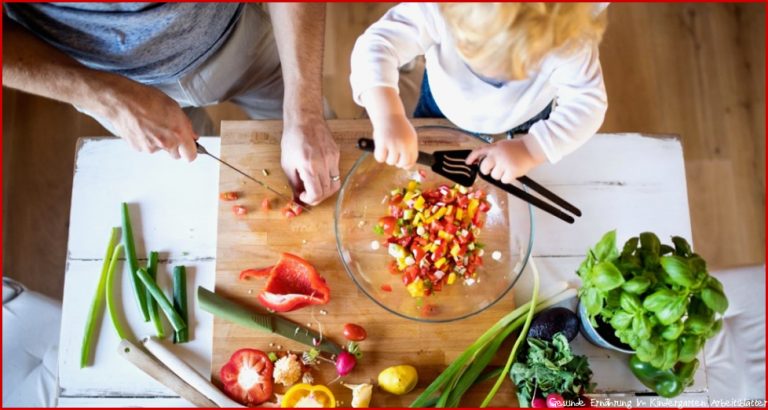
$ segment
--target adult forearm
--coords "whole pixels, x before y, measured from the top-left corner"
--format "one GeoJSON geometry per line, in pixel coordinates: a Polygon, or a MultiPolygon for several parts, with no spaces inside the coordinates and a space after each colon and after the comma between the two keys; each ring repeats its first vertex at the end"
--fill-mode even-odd
{"type": "Polygon", "coordinates": [[[3,65],[3,85],[12,88],[79,106],[94,112],[102,111],[111,104],[115,94],[107,91],[122,88],[128,80],[120,76],[87,68],[62,52],[39,39],[22,27],[5,17],[3,27],[4,46],[3,65]]]}
{"type": "Polygon", "coordinates": [[[285,88],[284,99],[284,116],[286,121],[291,121],[303,115],[318,115],[322,117],[323,110],[322,95],[322,71],[324,36],[325,20],[325,4],[270,3],[269,8],[281,62],[285,88]]]}

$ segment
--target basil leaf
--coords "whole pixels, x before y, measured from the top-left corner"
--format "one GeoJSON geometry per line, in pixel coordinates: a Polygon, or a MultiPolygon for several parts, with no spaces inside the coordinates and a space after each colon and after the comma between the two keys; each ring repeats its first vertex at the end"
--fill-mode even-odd
{"type": "Polygon", "coordinates": [[[702,335],[707,334],[714,323],[714,320],[710,321],[705,318],[697,316],[690,316],[685,320],[684,327],[686,332],[691,333],[697,335],[702,335]]]}
{"type": "Polygon", "coordinates": [[[622,284],[622,289],[627,292],[639,295],[646,291],[651,284],[651,281],[647,277],[643,276],[638,276],[622,284]]]}
{"type": "Polygon", "coordinates": [[[719,333],[722,328],[723,324],[723,318],[716,320],[710,328],[706,333],[705,336],[707,339],[711,338],[717,334],[718,333],[719,333]]]}
{"type": "Polygon", "coordinates": [[[675,250],[674,248],[668,245],[664,244],[663,243],[660,247],[660,255],[665,255],[673,253],[675,250]]]}
{"type": "Polygon", "coordinates": [[[641,361],[648,363],[652,361],[654,357],[657,357],[658,345],[654,343],[650,340],[642,340],[639,344],[635,350],[638,357],[641,361]]]}
{"type": "Polygon", "coordinates": [[[606,292],[621,286],[624,282],[623,275],[613,263],[609,261],[602,261],[596,265],[591,272],[591,277],[590,281],[595,285],[595,287],[601,291],[606,292]]]}
{"type": "Polygon", "coordinates": [[[668,289],[660,289],[644,299],[643,303],[643,307],[648,310],[655,313],[663,309],[668,305],[673,303],[677,296],[674,292],[668,289]]]}
{"type": "Polygon", "coordinates": [[[728,301],[725,295],[720,291],[711,287],[705,287],[701,293],[701,297],[705,305],[714,311],[718,313],[723,314],[728,307],[728,301]]]}
{"type": "Polygon", "coordinates": [[[637,248],[639,242],[639,238],[637,237],[631,237],[624,245],[621,254],[622,257],[625,257],[631,255],[637,248]]]}
{"type": "Polygon", "coordinates": [[[722,283],[716,278],[712,276],[708,276],[706,284],[707,286],[712,288],[721,292],[725,291],[724,290],[722,283]]]}
{"type": "Polygon", "coordinates": [[[686,363],[690,362],[695,359],[697,355],[703,346],[704,342],[703,338],[699,336],[689,335],[685,335],[679,338],[679,360],[686,363]]]}
{"type": "Polygon", "coordinates": [[[599,293],[597,289],[593,288],[588,288],[584,293],[580,303],[584,303],[586,311],[590,317],[593,317],[600,313],[603,307],[603,296],[599,293]]]}
{"type": "Polygon", "coordinates": [[[626,292],[622,292],[619,299],[620,307],[625,311],[629,313],[634,313],[642,308],[641,303],[638,297],[632,294],[626,292]]]}
{"type": "Polygon", "coordinates": [[[656,316],[659,320],[662,325],[669,325],[678,320],[685,314],[687,305],[687,298],[684,296],[678,296],[671,303],[667,305],[662,309],[656,312],[656,316]]]}
{"type": "Polygon", "coordinates": [[[634,316],[624,311],[620,310],[615,313],[611,319],[610,323],[613,328],[617,330],[623,330],[628,328],[632,322],[634,316]]]}
{"type": "Polygon", "coordinates": [[[640,240],[641,248],[650,254],[658,256],[660,253],[660,242],[658,237],[654,233],[650,232],[644,232],[640,234],[640,240]]]}
{"type": "Polygon", "coordinates": [[[664,270],[669,276],[673,283],[688,288],[692,287],[695,283],[695,279],[693,272],[685,259],[675,255],[676,256],[665,256],[660,258],[660,262],[664,270]]]}
{"type": "Polygon", "coordinates": [[[592,269],[594,265],[594,258],[591,252],[589,252],[586,257],[577,270],[577,274],[582,280],[586,280],[586,276],[592,269]]]}
{"type": "Polygon", "coordinates": [[[678,362],[679,358],[679,351],[677,342],[669,342],[664,345],[662,350],[663,354],[663,361],[662,365],[659,369],[664,370],[671,369],[678,362]]]}
{"type": "Polygon", "coordinates": [[[651,328],[650,323],[644,315],[640,314],[641,315],[635,315],[632,321],[632,330],[638,338],[645,339],[651,337],[651,328]]]}
{"type": "Polygon", "coordinates": [[[691,248],[687,240],[681,237],[677,236],[673,236],[672,239],[675,248],[675,252],[678,256],[685,257],[689,256],[691,253],[691,248]]]}
{"type": "Polygon", "coordinates": [[[661,333],[661,337],[666,340],[674,340],[678,338],[682,333],[684,329],[683,323],[679,320],[665,327],[661,333]]]}
{"type": "Polygon", "coordinates": [[[616,230],[612,230],[603,235],[600,241],[595,245],[594,249],[594,253],[597,260],[600,261],[611,259],[611,256],[615,254],[616,250],[616,230]]]}

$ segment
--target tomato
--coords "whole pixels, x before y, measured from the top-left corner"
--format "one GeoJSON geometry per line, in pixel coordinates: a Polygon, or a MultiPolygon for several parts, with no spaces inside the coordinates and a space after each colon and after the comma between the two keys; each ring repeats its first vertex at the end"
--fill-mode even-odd
{"type": "Polygon", "coordinates": [[[229,192],[224,192],[220,193],[219,197],[221,200],[228,201],[233,201],[238,199],[240,195],[236,192],[232,191],[227,191],[229,192]]]}
{"type": "Polygon", "coordinates": [[[486,212],[491,209],[491,206],[489,202],[485,201],[481,201],[479,205],[478,210],[481,212],[486,212]]]}
{"type": "Polygon", "coordinates": [[[271,203],[270,198],[266,197],[262,200],[261,205],[262,212],[263,211],[269,211],[271,208],[271,203]]]}
{"type": "Polygon", "coordinates": [[[391,292],[392,290],[392,289],[391,285],[387,284],[382,284],[380,288],[381,288],[382,291],[387,292],[391,292]]]}
{"type": "Polygon", "coordinates": [[[366,330],[362,327],[358,325],[351,323],[346,323],[343,328],[343,334],[346,339],[352,341],[362,341],[367,338],[367,334],[366,330]]]}
{"type": "Polygon", "coordinates": [[[383,228],[385,235],[392,235],[396,226],[397,221],[395,217],[391,216],[386,216],[379,219],[379,225],[383,228]]]}
{"type": "Polygon", "coordinates": [[[273,370],[273,365],[270,359],[264,352],[254,349],[240,349],[233,354],[230,359],[220,370],[220,376],[224,392],[231,398],[247,406],[256,406],[266,401],[272,396],[273,386],[272,374],[273,370]]]}
{"type": "Polygon", "coordinates": [[[303,212],[303,208],[295,201],[291,201],[284,206],[281,211],[286,218],[290,219],[297,216],[303,212]]]}
{"type": "Polygon", "coordinates": [[[247,214],[247,208],[241,205],[234,205],[232,208],[233,213],[238,216],[242,216],[247,214]]]}
{"type": "Polygon", "coordinates": [[[397,194],[390,199],[389,204],[392,205],[399,205],[402,201],[403,197],[401,194],[397,194]]]}
{"type": "Polygon", "coordinates": [[[391,274],[398,275],[400,274],[400,272],[397,266],[397,262],[393,260],[389,263],[388,268],[388,269],[391,274]]]}

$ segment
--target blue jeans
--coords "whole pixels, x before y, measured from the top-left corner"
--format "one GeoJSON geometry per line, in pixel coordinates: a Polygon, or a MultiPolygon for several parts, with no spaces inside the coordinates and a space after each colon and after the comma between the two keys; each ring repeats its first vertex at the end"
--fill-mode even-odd
{"type": "MultiPolygon", "coordinates": [[[[425,69],[419,100],[413,113],[414,118],[446,118],[436,103],[431,92],[427,76],[427,73],[425,69]]],[[[551,103],[538,114],[521,124],[507,131],[508,138],[512,138],[514,135],[527,133],[533,124],[541,120],[548,119],[553,105],[551,103]]],[[[486,139],[481,136],[473,132],[473,133],[482,139],[486,139]]]]}

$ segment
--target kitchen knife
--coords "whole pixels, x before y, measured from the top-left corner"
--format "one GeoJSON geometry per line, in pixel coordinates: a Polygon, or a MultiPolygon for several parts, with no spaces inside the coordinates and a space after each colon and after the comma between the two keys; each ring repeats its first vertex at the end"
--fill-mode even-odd
{"type": "MultiPolygon", "coordinates": [[[[417,163],[428,167],[434,172],[463,186],[468,187],[473,185],[478,175],[483,179],[495,186],[551,214],[568,223],[574,223],[574,218],[556,207],[514,185],[506,184],[480,172],[478,164],[466,165],[465,160],[472,150],[447,150],[433,152],[432,154],[420,151],[418,152],[417,163]]],[[[577,216],[581,216],[581,211],[577,208],[537,183],[526,176],[522,176],[516,179],[523,184],[577,216]]],[[[366,138],[360,138],[357,145],[359,149],[369,152],[373,152],[375,148],[374,140],[366,138]]]]}
{"type": "Polygon", "coordinates": [[[299,201],[295,201],[292,199],[271,187],[262,181],[255,178],[223,160],[207,151],[204,147],[197,142],[195,142],[196,144],[197,153],[209,156],[217,161],[256,183],[275,194],[282,199],[288,202],[294,202],[306,211],[311,210],[307,206],[303,204],[299,201]]]}
{"type": "Polygon", "coordinates": [[[247,307],[216,294],[202,287],[198,287],[197,298],[199,305],[202,309],[214,315],[239,325],[269,333],[274,333],[330,354],[337,355],[343,350],[341,346],[322,336],[316,331],[277,315],[259,311],[251,307],[247,307]],[[315,345],[316,341],[320,343],[315,345]]]}

